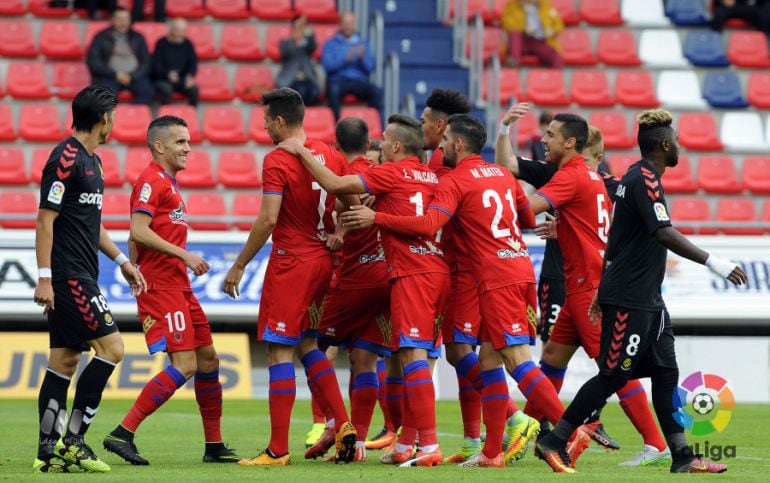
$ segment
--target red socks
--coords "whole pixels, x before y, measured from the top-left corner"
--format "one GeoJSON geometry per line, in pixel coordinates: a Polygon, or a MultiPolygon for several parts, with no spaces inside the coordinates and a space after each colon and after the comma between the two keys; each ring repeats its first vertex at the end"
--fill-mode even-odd
{"type": "Polygon", "coordinates": [[[620,400],[620,404],[629,419],[643,438],[645,444],[655,447],[659,451],[663,451],[666,447],[666,443],[660,432],[650,409],[645,390],[642,385],[638,380],[629,380],[626,385],[616,392],[620,400]]]}
{"type": "Polygon", "coordinates": [[[174,367],[169,365],[149,381],[144,387],[140,393],[136,401],[125,417],[121,424],[125,428],[134,433],[143,420],[154,412],[172,396],[176,390],[184,384],[186,380],[182,374],[174,367]]]}
{"type": "Polygon", "coordinates": [[[194,385],[196,397],[203,423],[205,442],[211,443],[224,441],[221,434],[222,398],[222,386],[219,380],[219,371],[217,370],[211,373],[196,372],[195,376],[194,385]]]}
{"type": "Polygon", "coordinates": [[[518,386],[524,396],[532,403],[535,410],[542,414],[554,425],[558,422],[564,412],[564,406],[558,398],[557,394],[551,383],[537,366],[531,361],[527,361],[515,368],[511,375],[518,382],[518,386]]]}
{"type": "Polygon", "coordinates": [[[356,430],[358,440],[365,441],[371,421],[372,416],[377,400],[377,396],[379,384],[376,373],[372,372],[358,374],[353,379],[351,395],[351,422],[354,426],[356,430]]]}
{"type": "Polygon", "coordinates": [[[282,456],[288,453],[288,443],[291,414],[296,396],[296,384],[294,367],[292,361],[273,365],[269,367],[269,398],[271,433],[271,437],[268,448],[273,455],[282,456]]]}
{"type": "MultiPolygon", "coordinates": [[[[305,354],[301,359],[303,366],[304,364],[307,379],[313,393],[324,400],[332,413],[335,420],[336,430],[345,422],[349,421],[344,403],[341,394],[335,371],[331,363],[325,354],[318,349],[314,349],[305,354]]],[[[320,407],[324,406],[323,402],[319,401],[320,407]]]]}
{"type": "Polygon", "coordinates": [[[464,430],[464,436],[468,438],[472,438],[476,439],[480,438],[482,409],[481,394],[482,379],[478,363],[478,355],[474,352],[470,352],[463,357],[457,364],[455,368],[458,380],[459,392],[459,400],[464,430]]]}
{"type": "Polygon", "coordinates": [[[506,410],[509,406],[509,397],[505,371],[501,368],[480,372],[483,380],[483,387],[481,397],[481,401],[483,408],[484,423],[486,428],[486,439],[482,450],[487,458],[493,458],[500,454],[506,422],[506,410]]]}
{"type": "Polygon", "coordinates": [[[397,377],[385,377],[384,394],[385,403],[384,407],[387,408],[384,412],[389,418],[391,426],[387,428],[395,432],[403,425],[402,412],[403,386],[403,378],[397,377]]]}
{"type": "MultiPolygon", "coordinates": [[[[413,422],[413,426],[417,429],[420,445],[424,447],[437,444],[435,408],[435,394],[431,372],[427,360],[417,360],[404,366],[404,383],[410,418],[413,422]]],[[[411,426],[408,420],[406,426],[411,426]]]]}

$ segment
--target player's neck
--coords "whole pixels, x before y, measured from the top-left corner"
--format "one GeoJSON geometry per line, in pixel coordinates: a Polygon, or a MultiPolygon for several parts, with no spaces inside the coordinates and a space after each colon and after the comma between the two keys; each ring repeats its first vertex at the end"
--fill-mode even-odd
{"type": "Polygon", "coordinates": [[[97,147],[99,146],[99,136],[98,132],[93,132],[75,131],[72,135],[85,149],[89,155],[92,155],[97,147]]]}
{"type": "Polygon", "coordinates": [[[301,126],[299,127],[287,130],[285,137],[280,141],[284,141],[290,138],[294,138],[300,140],[303,144],[306,142],[307,138],[306,134],[303,128],[301,126]]]}
{"type": "Polygon", "coordinates": [[[348,153],[342,152],[343,155],[348,164],[350,164],[355,160],[359,158],[366,158],[366,153],[348,153]]]}
{"type": "Polygon", "coordinates": [[[574,151],[567,151],[569,152],[565,152],[559,164],[558,163],[558,168],[562,168],[562,167],[576,156],[580,155],[580,154],[574,151]]]}
{"type": "Polygon", "coordinates": [[[658,158],[653,156],[654,157],[647,157],[643,159],[654,167],[660,176],[662,176],[666,170],[666,166],[665,162],[662,158],[658,158]]]}

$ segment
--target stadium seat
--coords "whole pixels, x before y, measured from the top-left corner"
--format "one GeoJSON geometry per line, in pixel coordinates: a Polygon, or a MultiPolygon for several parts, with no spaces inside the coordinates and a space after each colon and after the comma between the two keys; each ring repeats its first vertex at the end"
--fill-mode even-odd
{"type": "Polygon", "coordinates": [[[102,222],[106,229],[122,230],[126,230],[130,229],[130,191],[106,190],[104,193],[102,207],[102,222]]]}
{"type": "Polygon", "coordinates": [[[707,199],[700,197],[675,197],[669,204],[670,217],[673,225],[683,234],[716,234],[717,230],[713,228],[694,227],[693,224],[701,223],[708,223],[712,221],[711,210],[707,199]]]}
{"type": "Polygon", "coordinates": [[[227,69],[224,65],[218,64],[203,64],[199,66],[196,76],[196,82],[199,88],[200,100],[208,102],[224,102],[233,100],[234,98],[230,81],[227,69]]]}
{"type": "Polygon", "coordinates": [[[338,25],[334,24],[321,24],[312,26],[314,31],[318,48],[314,51],[313,56],[314,59],[319,60],[321,55],[323,46],[327,41],[336,36],[339,31],[338,25]]]}
{"type": "Polygon", "coordinates": [[[84,47],[85,45],[86,51],[90,45],[92,41],[94,36],[102,30],[110,26],[109,22],[105,21],[89,21],[86,25],[84,47]]]}
{"type": "Polygon", "coordinates": [[[754,200],[748,197],[729,197],[719,199],[717,204],[716,221],[723,223],[737,224],[737,226],[721,227],[720,231],[727,235],[761,235],[764,231],[757,226],[757,215],[754,200]]]}
{"type": "Polygon", "coordinates": [[[323,141],[329,143],[335,143],[335,128],[336,124],[334,115],[330,108],[325,106],[316,106],[312,107],[307,107],[305,111],[305,116],[303,125],[308,138],[323,141]]]}
{"type": "MultiPolygon", "coordinates": [[[[529,111],[526,115],[517,122],[518,126],[516,134],[516,142],[520,148],[525,146],[533,136],[537,134],[539,129],[537,116],[534,111],[529,111]]],[[[505,114],[501,112],[501,118],[505,114]]]]}
{"type": "Polygon", "coordinates": [[[626,24],[634,27],[664,27],[670,25],[669,19],[665,16],[663,5],[664,2],[645,0],[622,0],[621,12],[621,16],[626,24]]]}
{"type": "Polygon", "coordinates": [[[746,108],[748,104],[743,94],[740,80],[736,72],[711,72],[706,74],[703,89],[703,96],[712,107],[721,108],[746,108]]]}
{"type": "Polygon", "coordinates": [[[292,0],[271,0],[269,1],[261,1],[251,2],[251,11],[259,18],[263,20],[289,20],[296,14],[292,6],[292,0]]]}
{"type": "Polygon", "coordinates": [[[187,36],[192,42],[199,61],[202,60],[213,60],[219,58],[219,51],[216,42],[213,27],[210,23],[200,22],[190,22],[187,28],[187,36]]]}
{"type": "Polygon", "coordinates": [[[225,200],[221,194],[212,192],[206,193],[191,193],[187,196],[186,209],[189,219],[189,226],[196,230],[217,230],[222,231],[228,229],[228,224],[222,221],[227,214],[225,200]]]}
{"type": "Polygon", "coordinates": [[[12,109],[10,103],[0,103],[0,141],[7,142],[15,141],[19,136],[15,127],[12,109]]]}
{"type": "Polygon", "coordinates": [[[641,61],[638,55],[636,40],[633,31],[627,30],[619,30],[601,29],[599,33],[597,44],[597,56],[599,61],[607,65],[620,66],[637,66],[641,65],[641,61]]]}
{"type": "Polygon", "coordinates": [[[770,157],[764,156],[749,156],[743,159],[742,177],[744,187],[755,194],[770,195],[770,157]]]}
{"type": "Polygon", "coordinates": [[[146,143],[146,139],[147,127],[153,118],[152,112],[148,106],[142,105],[123,104],[117,107],[115,115],[115,121],[111,136],[116,140],[123,143],[134,144],[142,144],[146,143]]]}
{"type": "Polygon", "coordinates": [[[592,66],[596,65],[598,61],[594,52],[593,43],[589,31],[585,29],[574,28],[565,30],[560,34],[558,39],[562,49],[561,54],[564,60],[567,65],[583,65],[592,66]]]}
{"type": "Polygon", "coordinates": [[[623,25],[624,21],[621,15],[618,0],[581,0],[579,8],[581,19],[592,25],[607,26],[623,25]]]}
{"type": "Polygon", "coordinates": [[[33,182],[39,185],[42,178],[42,173],[50,155],[52,149],[49,147],[38,147],[33,150],[32,165],[31,164],[30,176],[33,182]]]}
{"type": "Polygon", "coordinates": [[[163,22],[137,22],[132,24],[132,28],[138,32],[144,35],[150,54],[153,53],[158,40],[166,36],[168,32],[167,24],[163,22]]]}
{"type": "Polygon", "coordinates": [[[254,221],[260,213],[262,202],[262,194],[240,193],[236,193],[233,199],[232,215],[234,219],[233,225],[236,229],[247,231],[251,229],[254,221]]]}
{"type": "Polygon", "coordinates": [[[105,186],[110,187],[121,187],[123,183],[122,173],[120,168],[120,164],[117,152],[114,149],[110,148],[99,147],[96,152],[100,159],[101,160],[105,186]]]}
{"type": "Polygon", "coordinates": [[[692,30],[687,33],[684,45],[684,55],[694,66],[709,67],[728,67],[730,63],[727,57],[721,33],[708,30],[692,30]]]}
{"type": "Polygon", "coordinates": [[[615,99],[626,107],[634,107],[645,108],[658,107],[660,103],[656,96],[652,78],[649,72],[642,70],[637,71],[629,70],[622,70],[617,72],[615,83],[615,99]]]}
{"type": "Polygon", "coordinates": [[[610,94],[609,83],[606,73],[602,70],[597,69],[595,70],[573,70],[571,82],[571,91],[570,96],[573,102],[576,102],[583,107],[606,107],[614,105],[615,101],[610,94]]]}
{"type": "Polygon", "coordinates": [[[20,16],[26,14],[26,9],[23,0],[2,0],[0,3],[0,16],[5,17],[16,16],[20,16]]]}
{"type": "Polygon", "coordinates": [[[739,193],[743,190],[739,183],[735,165],[732,158],[725,156],[701,156],[697,164],[697,178],[698,186],[706,192],[712,194],[734,194],[739,193]]]}
{"type": "Polygon", "coordinates": [[[709,24],[710,15],[703,0],[668,0],[666,3],[666,13],[672,22],[677,25],[686,26],[700,26],[709,24]]]}
{"type": "Polygon", "coordinates": [[[201,19],[205,17],[207,13],[202,0],[173,0],[166,3],[166,13],[170,18],[179,17],[190,19],[201,19]]]}
{"type": "Polygon", "coordinates": [[[697,75],[694,71],[686,70],[665,70],[660,73],[657,82],[657,97],[664,107],[672,109],[682,110],[691,109],[704,109],[708,106],[702,95],[697,75]]]}
{"type": "MultiPolygon", "coordinates": [[[[563,21],[567,26],[578,25],[580,22],[580,18],[576,9],[574,0],[552,0],[551,2],[557,10],[563,21]]],[[[508,0],[496,0],[496,4],[500,3],[504,4],[508,0]]]]}
{"type": "Polygon", "coordinates": [[[6,228],[23,229],[31,229],[35,228],[38,208],[37,194],[32,190],[5,190],[0,193],[0,227],[6,228]]]}
{"type": "Polygon", "coordinates": [[[345,106],[341,108],[340,118],[343,119],[349,117],[359,117],[365,121],[369,128],[369,139],[382,139],[382,125],[380,113],[377,109],[369,107],[345,106]]]}
{"type": "MultiPolygon", "coordinates": [[[[485,27],[483,33],[483,59],[484,63],[489,62],[491,58],[495,55],[499,57],[505,46],[505,40],[503,32],[501,28],[493,27],[485,27]]],[[[468,55],[470,55],[471,43],[471,31],[468,32],[467,51],[468,55]]]]}
{"type": "Polygon", "coordinates": [[[768,146],[766,141],[761,119],[759,114],[755,112],[727,112],[723,114],[720,133],[720,139],[725,149],[740,152],[766,152],[768,146]]]}
{"type": "Polygon", "coordinates": [[[53,64],[53,70],[51,90],[54,95],[61,99],[73,99],[79,91],[91,83],[91,77],[87,66],[82,62],[58,62],[53,64]]]}
{"type": "Polygon", "coordinates": [[[244,101],[248,101],[255,102],[260,101],[264,92],[274,89],[275,85],[272,70],[268,65],[239,65],[235,75],[234,90],[235,96],[244,101]]]}
{"type": "Polygon", "coordinates": [[[760,220],[765,226],[765,232],[770,234],[770,198],[764,200],[762,210],[762,214],[760,220]]]}
{"type": "Polygon", "coordinates": [[[57,142],[62,140],[63,134],[61,123],[61,118],[57,106],[52,104],[25,104],[20,107],[19,126],[19,132],[22,138],[27,141],[48,142],[57,142]]]}
{"type": "Polygon", "coordinates": [[[129,147],[127,153],[125,161],[124,178],[132,187],[139,176],[147,167],[152,161],[152,156],[148,148],[146,147],[129,147]]]}
{"type": "Polygon", "coordinates": [[[747,92],[748,100],[750,104],[757,108],[764,109],[770,109],[770,73],[762,72],[753,72],[749,74],[747,92]]]}
{"type": "Polygon", "coordinates": [[[609,157],[608,163],[613,176],[620,177],[624,176],[630,166],[640,160],[640,155],[633,153],[612,153],[609,157]]]}
{"type": "Polygon", "coordinates": [[[692,165],[688,156],[680,154],[677,166],[667,168],[662,179],[662,184],[666,193],[681,194],[691,194],[696,192],[698,188],[696,184],[693,180],[692,165]]]}
{"type": "Polygon", "coordinates": [[[256,25],[241,23],[224,24],[222,28],[221,37],[221,51],[224,56],[231,60],[246,61],[255,61],[263,59],[263,54],[260,46],[259,35],[256,25]]]}
{"type": "Polygon", "coordinates": [[[41,24],[40,33],[40,47],[41,53],[50,59],[78,59],[83,57],[84,50],[81,40],[79,28],[76,22],[67,20],[61,21],[46,21],[41,24]]]}
{"type": "Polygon", "coordinates": [[[0,185],[28,185],[32,180],[27,172],[27,166],[23,149],[16,147],[5,147],[0,147],[0,185]]]}
{"type": "Polygon", "coordinates": [[[630,134],[625,112],[621,110],[615,111],[601,111],[591,113],[588,120],[590,125],[599,129],[603,136],[604,144],[606,149],[628,149],[633,147],[635,143],[630,134]]]}
{"type": "Polygon", "coordinates": [[[7,92],[13,97],[19,99],[47,99],[52,97],[48,87],[48,75],[45,64],[41,62],[33,62],[21,61],[19,62],[13,62],[8,65],[7,78],[7,92]]]}
{"type": "Polygon", "coordinates": [[[200,127],[197,108],[189,105],[172,104],[161,106],[158,111],[158,116],[169,115],[179,117],[185,120],[190,134],[191,144],[199,143],[203,141],[203,136],[200,127]]]}
{"type": "Polygon", "coordinates": [[[546,106],[565,106],[570,104],[570,100],[567,96],[563,71],[556,69],[530,69],[527,76],[525,91],[526,100],[537,105],[546,106]]]}
{"type": "Polygon", "coordinates": [[[755,31],[733,31],[730,35],[728,42],[727,55],[731,63],[741,67],[757,68],[770,67],[770,55],[767,40],[763,33],[755,31]]]}
{"type": "Polygon", "coordinates": [[[212,143],[231,144],[236,144],[245,143],[247,139],[244,132],[243,121],[240,107],[226,106],[209,106],[204,110],[203,125],[203,129],[204,137],[212,143]]]}
{"type": "Polygon", "coordinates": [[[639,56],[641,60],[646,66],[656,68],[680,68],[688,66],[688,61],[684,58],[678,32],[672,29],[664,30],[660,29],[654,30],[645,30],[641,32],[639,43],[639,56]]]}
{"type": "Polygon", "coordinates": [[[257,106],[252,108],[249,118],[249,127],[248,125],[249,138],[255,140],[258,144],[271,145],[272,141],[264,127],[264,112],[263,107],[257,106]]]}
{"type": "MultiPolygon", "coordinates": [[[[225,20],[240,20],[249,18],[250,14],[248,9],[246,0],[206,0],[205,5],[209,14],[218,19],[225,20]]],[[[255,3],[264,3],[262,2],[252,2],[255,3]]],[[[273,3],[271,2],[263,2],[266,3],[273,3]]]]}
{"type": "Polygon", "coordinates": [[[256,157],[253,151],[249,150],[226,150],[219,153],[217,176],[218,180],[227,188],[259,188],[262,184],[260,177],[260,173],[256,157]]]}
{"type": "Polygon", "coordinates": [[[176,178],[182,188],[188,189],[191,188],[212,188],[216,186],[216,181],[213,176],[212,163],[209,151],[204,149],[190,151],[187,157],[187,167],[177,173],[176,178]]]}
{"type": "Polygon", "coordinates": [[[34,57],[38,54],[35,44],[35,35],[33,31],[31,22],[24,20],[7,20],[5,21],[0,21],[0,57],[34,57]]]}
{"type": "MultiPolygon", "coordinates": [[[[291,33],[291,26],[286,24],[272,24],[267,27],[265,35],[265,57],[270,59],[275,62],[280,62],[281,58],[280,51],[280,42],[285,39],[290,37],[291,33]]],[[[319,43],[319,46],[317,50],[321,50],[322,44],[319,43]]]]}
{"type": "MultiPolygon", "coordinates": [[[[520,94],[520,85],[519,70],[518,68],[502,67],[500,73],[499,84],[500,88],[499,90],[501,103],[508,104],[513,99],[518,99],[520,94]]],[[[481,88],[483,99],[487,99],[488,77],[492,73],[492,69],[485,69],[483,81],[481,88]]]]}
{"type": "Polygon", "coordinates": [[[70,17],[73,11],[69,8],[55,7],[50,6],[50,0],[27,0],[28,8],[29,12],[38,17],[70,17]]]}
{"type": "Polygon", "coordinates": [[[679,117],[679,126],[678,131],[680,144],[690,150],[721,151],[723,147],[718,135],[718,131],[715,119],[710,113],[682,113],[679,117]]]}
{"type": "Polygon", "coordinates": [[[312,22],[337,22],[339,19],[339,14],[337,10],[336,0],[295,0],[294,5],[297,14],[304,14],[312,22]]]}

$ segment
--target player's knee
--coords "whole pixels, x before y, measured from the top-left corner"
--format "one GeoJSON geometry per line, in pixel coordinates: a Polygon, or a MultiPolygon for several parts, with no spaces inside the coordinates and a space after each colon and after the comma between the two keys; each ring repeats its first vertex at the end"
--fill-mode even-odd
{"type": "Polygon", "coordinates": [[[667,368],[657,367],[651,375],[651,381],[653,386],[673,388],[678,385],[679,372],[677,368],[667,368]]]}
{"type": "Polygon", "coordinates": [[[614,372],[610,374],[600,373],[600,375],[612,392],[616,392],[628,383],[629,378],[626,374],[618,372],[614,372]]]}
{"type": "Polygon", "coordinates": [[[211,373],[219,369],[219,358],[215,352],[211,357],[203,358],[198,358],[197,365],[197,371],[205,373],[211,373]]]}
{"type": "Polygon", "coordinates": [[[103,359],[107,360],[113,363],[117,364],[121,362],[124,356],[124,346],[122,338],[118,337],[109,342],[108,344],[104,344],[98,347],[95,347],[96,355],[103,359]]]}

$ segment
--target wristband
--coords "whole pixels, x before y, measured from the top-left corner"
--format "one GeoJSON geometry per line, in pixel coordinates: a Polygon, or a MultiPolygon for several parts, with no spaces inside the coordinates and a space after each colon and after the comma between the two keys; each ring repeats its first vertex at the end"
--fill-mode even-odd
{"type": "Polygon", "coordinates": [[[723,259],[716,257],[710,254],[705,264],[709,269],[713,273],[723,278],[727,278],[738,265],[728,260],[723,259]]]}
{"type": "Polygon", "coordinates": [[[112,260],[119,266],[120,266],[129,260],[127,256],[121,252],[112,260]]]}
{"type": "Polygon", "coordinates": [[[499,125],[498,130],[498,135],[509,135],[510,128],[510,124],[506,125],[501,122],[499,125]]]}
{"type": "Polygon", "coordinates": [[[52,272],[50,268],[39,268],[38,271],[38,278],[52,278],[52,272]]]}

